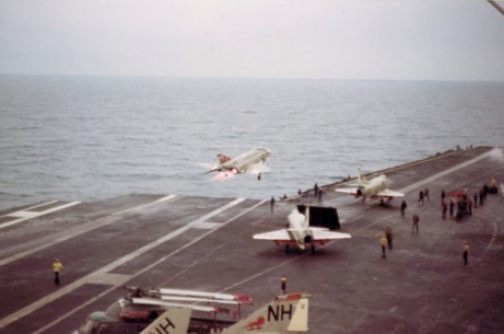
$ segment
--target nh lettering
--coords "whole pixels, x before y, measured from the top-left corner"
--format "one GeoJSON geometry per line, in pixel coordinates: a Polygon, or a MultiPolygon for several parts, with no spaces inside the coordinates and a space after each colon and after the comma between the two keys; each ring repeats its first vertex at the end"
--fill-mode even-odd
{"type": "Polygon", "coordinates": [[[167,317],[164,318],[164,319],[155,326],[154,331],[150,331],[149,334],[170,334],[169,328],[176,328],[175,324],[167,317]]]}
{"type": "Polygon", "coordinates": [[[267,315],[268,322],[273,320],[274,321],[282,321],[285,319],[289,320],[292,318],[293,312],[293,305],[291,304],[286,307],[286,305],[276,305],[275,307],[269,306],[268,309],[268,317],[267,315]]]}

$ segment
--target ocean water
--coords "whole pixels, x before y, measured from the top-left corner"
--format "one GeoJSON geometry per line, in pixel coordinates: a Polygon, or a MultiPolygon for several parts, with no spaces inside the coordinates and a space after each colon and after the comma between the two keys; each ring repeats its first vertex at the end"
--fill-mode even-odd
{"type": "Polygon", "coordinates": [[[348,175],[355,175],[358,169],[377,170],[407,162],[460,146],[504,144],[504,83],[468,82],[425,82],[245,79],[192,79],[54,76],[0,76],[0,209],[50,199],[89,201],[133,193],[143,193],[262,198],[296,193],[298,189],[309,189],[315,182],[326,184],[348,175]],[[240,175],[225,182],[219,182],[204,174],[205,168],[201,165],[212,163],[219,152],[232,156],[259,146],[264,146],[273,150],[268,163],[272,170],[259,181],[252,176],[240,175]]]}

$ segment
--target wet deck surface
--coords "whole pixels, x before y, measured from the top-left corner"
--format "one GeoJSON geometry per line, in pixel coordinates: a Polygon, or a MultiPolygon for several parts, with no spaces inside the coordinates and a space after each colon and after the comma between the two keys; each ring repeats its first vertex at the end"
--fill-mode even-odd
{"type": "MultiPolygon", "coordinates": [[[[304,197],[276,203],[273,214],[267,201],[227,198],[211,198],[168,195],[130,195],[94,203],[49,201],[0,212],[0,333],[69,333],[84,321],[88,313],[105,308],[124,294],[123,285],[134,285],[248,293],[260,305],[281,292],[279,278],[284,273],[288,278],[288,290],[311,293],[309,325],[312,333],[501,333],[504,327],[504,265],[504,196],[490,195],[484,206],[474,209],[473,215],[460,223],[441,219],[440,192],[469,189],[469,194],[478,189],[493,176],[500,182],[504,182],[504,164],[501,151],[488,148],[477,148],[470,150],[448,152],[439,156],[393,168],[385,172],[393,180],[392,189],[405,192],[408,205],[405,218],[400,217],[399,200],[383,208],[373,201],[363,205],[360,200],[334,192],[335,185],[325,185],[322,205],[337,207],[344,231],[352,234],[353,238],[332,243],[312,254],[296,252],[287,255],[271,243],[251,240],[252,234],[285,227],[287,214],[300,202],[318,204],[310,192],[304,197]],[[394,247],[385,260],[381,259],[378,236],[386,225],[390,225],[394,233],[394,247]],[[63,259],[62,286],[53,286],[51,264],[55,257],[63,259]],[[417,203],[418,191],[425,187],[430,188],[430,200],[422,206],[417,203]],[[462,266],[462,248],[464,240],[470,243],[469,266],[462,266]],[[411,217],[415,212],[420,216],[420,234],[411,234],[411,217]]],[[[245,312],[252,312],[255,307],[248,307],[245,312]]]]}

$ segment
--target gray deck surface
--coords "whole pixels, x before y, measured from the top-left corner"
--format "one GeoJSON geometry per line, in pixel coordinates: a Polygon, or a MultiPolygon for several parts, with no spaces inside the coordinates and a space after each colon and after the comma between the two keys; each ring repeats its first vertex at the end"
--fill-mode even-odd
{"type": "Polygon", "coordinates": [[[159,195],[130,195],[92,203],[70,203],[51,201],[0,211],[0,333],[69,333],[83,322],[89,312],[105,308],[124,294],[123,285],[132,285],[248,293],[258,305],[245,308],[246,314],[281,292],[279,280],[282,273],[288,277],[288,292],[301,291],[311,294],[309,324],[312,333],[504,333],[504,220],[504,197],[490,194],[485,206],[474,209],[473,215],[459,223],[452,219],[441,220],[440,192],[468,189],[470,194],[494,177],[500,182],[504,182],[504,163],[495,148],[479,147],[474,149],[448,152],[434,157],[385,170],[388,177],[393,180],[392,189],[405,192],[408,205],[405,218],[401,218],[398,199],[385,208],[371,201],[363,205],[360,200],[333,191],[336,185],[325,185],[322,205],[337,207],[344,231],[352,234],[352,239],[330,243],[313,254],[298,252],[286,254],[271,243],[251,240],[252,234],[285,227],[287,214],[300,202],[318,204],[310,191],[305,192],[305,196],[277,202],[272,214],[268,201],[241,199],[159,195]],[[394,233],[394,247],[385,260],[381,258],[378,236],[386,225],[390,225],[394,233]],[[63,261],[62,286],[53,286],[51,264],[56,257],[63,261]],[[431,199],[422,206],[417,203],[418,191],[429,186],[431,199]],[[462,266],[462,249],[464,240],[470,243],[469,266],[462,266]],[[411,234],[411,217],[415,212],[420,216],[420,234],[411,234]],[[22,217],[27,218],[9,226],[2,226],[22,217]]]}

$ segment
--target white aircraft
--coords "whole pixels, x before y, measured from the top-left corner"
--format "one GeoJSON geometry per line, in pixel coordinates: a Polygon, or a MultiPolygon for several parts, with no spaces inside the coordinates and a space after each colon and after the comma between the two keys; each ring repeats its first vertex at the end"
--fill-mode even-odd
{"type": "Polygon", "coordinates": [[[239,320],[242,306],[248,304],[252,304],[252,298],[245,294],[236,294],[218,293],[176,289],[144,289],[136,287],[128,287],[128,296],[120,299],[109,307],[105,312],[98,311],[90,314],[86,322],[72,334],[104,334],[127,333],[152,334],[186,334],[190,333],[213,334],[243,334],[247,333],[266,334],[280,334],[288,332],[308,332],[308,317],[309,295],[301,293],[293,293],[276,297],[270,302],[243,320],[239,320]]]}
{"type": "MultiPolygon", "coordinates": [[[[331,231],[327,228],[319,227],[310,227],[309,219],[310,215],[310,208],[308,205],[305,210],[305,214],[300,213],[296,208],[289,214],[288,218],[289,224],[288,228],[264,233],[257,234],[253,235],[253,239],[258,240],[272,240],[278,245],[285,245],[285,249],[288,254],[291,246],[297,246],[299,249],[304,250],[311,246],[312,253],[313,253],[317,244],[322,245],[332,240],[352,238],[350,234],[331,231]]],[[[337,226],[339,229],[339,222],[337,226]]]]}
{"type": "MultiPolygon", "coordinates": [[[[205,327],[209,330],[209,334],[242,334],[251,332],[261,334],[279,334],[287,332],[308,332],[308,295],[300,293],[294,293],[286,295],[279,296],[246,318],[226,327],[218,326],[213,328],[211,322],[205,327]]],[[[154,334],[159,333],[182,334],[193,333],[190,329],[190,324],[193,311],[209,311],[205,309],[213,307],[195,304],[174,306],[172,302],[165,304],[159,299],[166,300],[165,296],[179,298],[178,302],[191,303],[195,302],[220,303],[232,303],[244,300],[251,303],[251,298],[246,295],[235,295],[219,293],[211,293],[195,291],[168,289],[160,289],[154,297],[133,299],[135,304],[156,305],[171,307],[139,334],[154,334]]]]}
{"type": "MultiPolygon", "coordinates": [[[[308,295],[299,293],[285,295],[279,296],[269,303],[253,313],[246,318],[235,323],[228,327],[212,327],[210,322],[207,326],[210,330],[209,334],[241,334],[253,332],[259,334],[279,334],[287,332],[308,332],[308,312],[309,304],[308,295]]],[[[178,308],[170,308],[160,316],[146,328],[140,334],[155,334],[159,333],[184,334],[191,332],[189,329],[192,313],[195,309],[196,304],[191,306],[181,306],[178,308]]],[[[232,301],[232,295],[222,294],[213,294],[218,295],[223,299],[213,299],[210,295],[205,293],[205,295],[199,293],[191,295],[196,298],[203,297],[211,300],[232,301]]]]}
{"type": "Polygon", "coordinates": [[[239,155],[235,157],[231,158],[221,153],[217,155],[217,161],[207,173],[214,172],[221,172],[226,173],[225,178],[240,173],[257,175],[258,180],[262,179],[260,174],[269,172],[270,168],[266,164],[266,160],[271,153],[269,149],[265,148],[256,148],[239,155]]]}
{"type": "Polygon", "coordinates": [[[359,172],[357,179],[357,183],[355,186],[335,189],[336,192],[344,193],[353,195],[357,198],[362,197],[364,203],[366,198],[369,197],[373,199],[381,199],[381,201],[385,200],[389,201],[396,197],[404,197],[404,194],[396,191],[391,190],[387,188],[391,183],[390,179],[389,179],[383,174],[380,175],[369,180],[366,179],[361,170],[359,172]]]}

